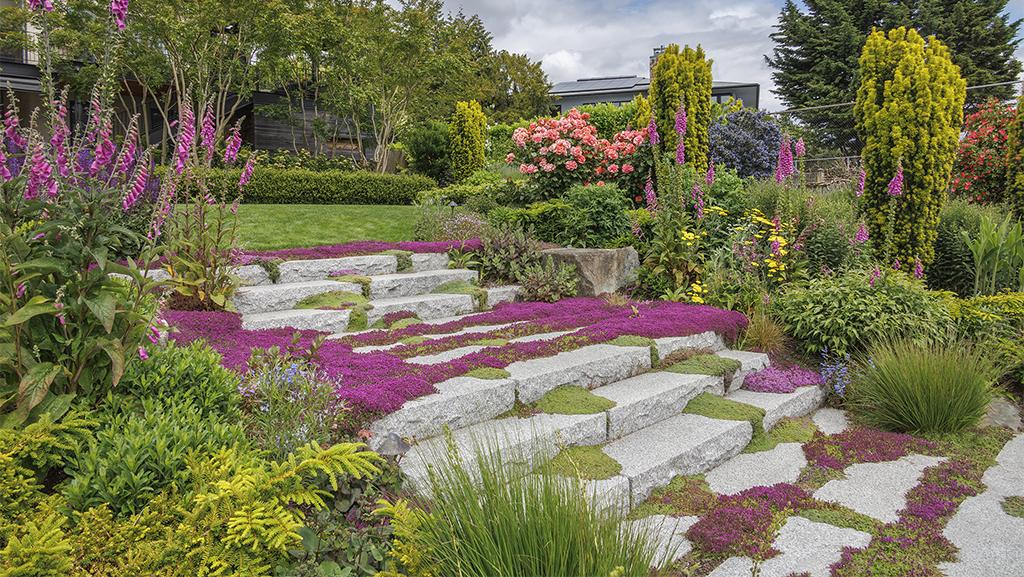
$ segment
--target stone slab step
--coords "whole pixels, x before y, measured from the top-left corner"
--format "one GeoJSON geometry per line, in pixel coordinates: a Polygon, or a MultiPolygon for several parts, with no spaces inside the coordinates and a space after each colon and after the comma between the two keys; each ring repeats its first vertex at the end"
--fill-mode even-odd
{"type": "Polygon", "coordinates": [[[253,330],[272,329],[289,327],[301,330],[312,330],[331,333],[345,330],[349,323],[351,311],[347,310],[328,310],[294,309],[283,311],[276,311],[243,315],[242,320],[242,328],[246,330],[253,330]]]}
{"type": "Polygon", "coordinates": [[[376,421],[369,427],[373,435],[370,440],[371,448],[376,449],[391,432],[403,438],[420,440],[439,435],[446,426],[454,431],[485,421],[510,410],[513,406],[515,397],[515,383],[509,379],[495,380],[484,380],[466,377],[457,377],[434,385],[438,392],[405,402],[399,410],[376,421]]]}
{"type": "Polygon", "coordinates": [[[422,272],[432,270],[438,270],[447,269],[449,265],[449,259],[447,253],[415,253],[411,255],[412,267],[411,272],[422,272]]]}
{"type": "Polygon", "coordinates": [[[487,288],[487,302],[488,308],[492,308],[500,304],[508,302],[514,302],[520,299],[522,291],[522,287],[517,285],[506,285],[487,288]]]}
{"type": "MultiPolygon", "coordinates": [[[[483,333],[489,332],[511,326],[515,323],[507,323],[503,324],[470,326],[454,332],[423,335],[427,338],[427,342],[437,339],[464,334],[483,333]]],[[[400,342],[383,345],[374,345],[354,348],[353,352],[360,353],[371,352],[390,349],[403,345],[400,342]]],[[[368,329],[368,330],[349,333],[341,333],[332,335],[327,339],[337,339],[359,334],[363,332],[372,332],[380,329],[368,329]]],[[[447,321],[458,320],[459,317],[446,317],[447,321]]],[[[423,324],[436,324],[434,320],[426,320],[423,324]]]]}
{"type": "Polygon", "coordinates": [[[276,311],[282,311],[294,308],[302,300],[311,296],[336,291],[352,292],[358,294],[362,294],[362,288],[359,284],[338,282],[329,280],[317,280],[282,284],[242,287],[237,290],[232,302],[240,314],[262,313],[276,311]]]}
{"type": "Polygon", "coordinates": [[[416,364],[426,365],[443,363],[451,361],[482,350],[487,347],[480,345],[471,345],[448,350],[434,354],[408,358],[405,362],[416,364]]]}
{"type": "Polygon", "coordinates": [[[735,372],[730,382],[726,384],[729,392],[736,390],[742,387],[744,380],[748,374],[764,369],[770,365],[770,360],[767,354],[754,352],[735,350],[723,350],[716,353],[719,357],[738,361],[741,365],[740,369],[735,372]]]}
{"type": "Polygon", "coordinates": [[[675,476],[700,474],[711,469],[739,453],[752,439],[752,427],[748,421],[730,421],[713,419],[697,415],[683,414],[672,417],[608,443],[602,450],[622,465],[621,474],[630,479],[632,506],[635,506],[648,497],[653,489],[668,484],[675,476]]]}
{"type": "Polygon", "coordinates": [[[716,385],[720,378],[706,375],[694,375],[665,372],[649,372],[594,389],[594,394],[615,402],[616,406],[606,412],[608,416],[608,439],[617,439],[680,413],[689,401],[708,388],[716,385]]]}
{"type": "Polygon", "coordinates": [[[632,531],[642,531],[648,535],[656,546],[655,568],[661,568],[687,555],[692,549],[692,545],[686,538],[686,531],[700,519],[695,516],[672,517],[661,515],[654,515],[640,519],[624,522],[625,529],[632,531]]]}
{"type": "Polygon", "coordinates": [[[357,274],[367,276],[393,274],[397,272],[397,257],[390,255],[366,255],[325,259],[298,260],[286,261],[279,264],[280,277],[277,284],[282,284],[327,279],[332,272],[344,270],[349,270],[357,274]]]}
{"type": "MultiPolygon", "coordinates": [[[[605,415],[600,413],[587,415],[558,415],[540,414],[527,418],[513,417],[482,422],[453,432],[451,436],[455,448],[467,467],[471,467],[478,450],[498,449],[504,459],[511,461],[528,461],[539,455],[552,456],[563,446],[594,445],[604,442],[606,430],[605,415]]],[[[440,462],[446,458],[447,436],[438,436],[416,445],[403,457],[400,467],[415,489],[424,490],[430,464],[440,462]]]]}
{"type": "Polygon", "coordinates": [[[677,337],[667,337],[655,339],[655,346],[657,350],[659,359],[664,359],[673,353],[683,350],[705,350],[713,352],[726,349],[724,341],[721,336],[711,330],[707,332],[689,336],[677,337]]]}
{"type": "Polygon", "coordinates": [[[387,314],[399,312],[411,312],[423,320],[463,315],[474,312],[476,305],[471,295],[455,294],[429,294],[425,295],[410,296],[387,299],[380,299],[369,301],[373,308],[367,311],[368,324],[372,325],[387,314]]]}
{"type": "Polygon", "coordinates": [[[572,385],[591,389],[616,382],[642,373],[651,368],[650,350],[646,347],[622,347],[610,345],[591,345],[549,357],[511,363],[506,369],[515,381],[518,398],[523,403],[535,402],[548,392],[562,385],[572,385]]]}
{"type": "Polygon", "coordinates": [[[475,271],[463,269],[443,269],[409,273],[402,273],[374,276],[370,280],[370,294],[372,299],[386,299],[428,294],[445,283],[460,281],[471,282],[476,280],[478,275],[475,271]]]}
{"type": "Polygon", "coordinates": [[[791,393],[767,393],[755,392],[743,389],[734,391],[726,395],[729,399],[764,409],[766,414],[763,420],[763,426],[766,431],[774,427],[781,419],[799,417],[809,414],[822,405],[826,397],[826,393],[821,387],[815,386],[802,387],[791,393]]]}

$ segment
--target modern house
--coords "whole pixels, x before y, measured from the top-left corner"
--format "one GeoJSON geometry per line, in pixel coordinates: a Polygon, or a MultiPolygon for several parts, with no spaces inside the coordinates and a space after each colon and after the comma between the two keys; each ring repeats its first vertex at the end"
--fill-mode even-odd
{"type": "MultiPolygon", "coordinates": [[[[619,106],[629,102],[637,95],[647,95],[650,87],[650,79],[634,75],[591,78],[587,78],[558,83],[553,86],[550,93],[562,113],[575,107],[603,103],[608,103],[619,106]]],[[[741,101],[745,107],[759,109],[759,100],[760,84],[754,83],[712,81],[712,100],[719,103],[725,102],[730,98],[741,101]]],[[[651,68],[664,49],[655,49],[651,59],[651,68]]]]}

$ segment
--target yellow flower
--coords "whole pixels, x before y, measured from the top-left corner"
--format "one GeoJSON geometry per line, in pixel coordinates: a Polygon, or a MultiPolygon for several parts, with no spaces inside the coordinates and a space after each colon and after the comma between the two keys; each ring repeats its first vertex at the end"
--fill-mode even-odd
{"type": "Polygon", "coordinates": [[[699,283],[693,283],[691,286],[691,290],[695,293],[702,293],[703,289],[699,283]]]}
{"type": "Polygon", "coordinates": [[[691,296],[691,302],[695,303],[702,304],[705,302],[703,298],[696,294],[691,296]]]}

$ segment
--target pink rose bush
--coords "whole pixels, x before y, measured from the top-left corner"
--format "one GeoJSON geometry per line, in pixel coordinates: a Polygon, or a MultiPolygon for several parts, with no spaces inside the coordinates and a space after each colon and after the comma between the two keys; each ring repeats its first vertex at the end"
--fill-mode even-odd
{"type": "Polygon", "coordinates": [[[560,118],[547,118],[534,121],[529,126],[516,129],[511,137],[517,150],[507,155],[506,161],[525,175],[530,176],[533,183],[540,191],[543,198],[554,196],[577,184],[588,184],[596,180],[612,182],[619,176],[632,174],[636,169],[634,157],[638,148],[647,140],[645,131],[624,131],[617,134],[610,140],[598,137],[597,128],[589,122],[590,115],[573,109],[560,118]]]}

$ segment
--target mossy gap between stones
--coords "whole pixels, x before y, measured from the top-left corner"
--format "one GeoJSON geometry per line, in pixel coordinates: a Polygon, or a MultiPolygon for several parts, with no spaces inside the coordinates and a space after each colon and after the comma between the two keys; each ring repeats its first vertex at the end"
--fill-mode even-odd
{"type": "Polygon", "coordinates": [[[659,355],[656,342],[653,338],[631,335],[623,335],[605,343],[613,346],[632,347],[648,347],[651,355],[651,366],[654,367],[659,364],[659,355]]]}
{"type": "Polygon", "coordinates": [[[380,254],[396,257],[397,263],[397,272],[402,273],[411,272],[413,268],[412,258],[413,252],[393,249],[392,249],[384,251],[380,254]]]}
{"type": "Polygon", "coordinates": [[[596,414],[604,412],[616,406],[615,402],[596,395],[585,388],[573,385],[562,385],[548,392],[535,403],[535,407],[542,412],[550,414],[580,415],[585,414],[596,414]]]}
{"type": "Polygon", "coordinates": [[[768,451],[783,443],[805,443],[812,439],[817,429],[810,417],[790,418],[786,417],[780,420],[771,430],[753,438],[744,450],[743,453],[752,453],[768,451]]]}
{"type": "Polygon", "coordinates": [[[457,280],[444,283],[435,288],[431,293],[438,294],[466,294],[472,296],[477,310],[485,310],[488,305],[488,294],[487,290],[465,280],[457,280]]]}
{"type": "Polygon", "coordinates": [[[586,480],[604,480],[612,478],[621,473],[621,465],[602,451],[602,445],[595,446],[573,446],[564,448],[553,458],[545,463],[539,468],[539,472],[549,473],[567,477],[573,477],[586,480]]]}
{"type": "Polygon", "coordinates": [[[362,275],[341,275],[343,276],[331,277],[329,280],[335,281],[341,283],[348,283],[357,284],[361,286],[363,296],[368,299],[371,298],[371,283],[372,281],[370,277],[362,275]]]}
{"type": "Polygon", "coordinates": [[[367,311],[371,310],[372,306],[366,297],[360,294],[344,291],[332,291],[307,297],[298,302],[295,308],[300,309],[331,310],[351,310],[347,330],[351,332],[367,328],[367,311]]]}

